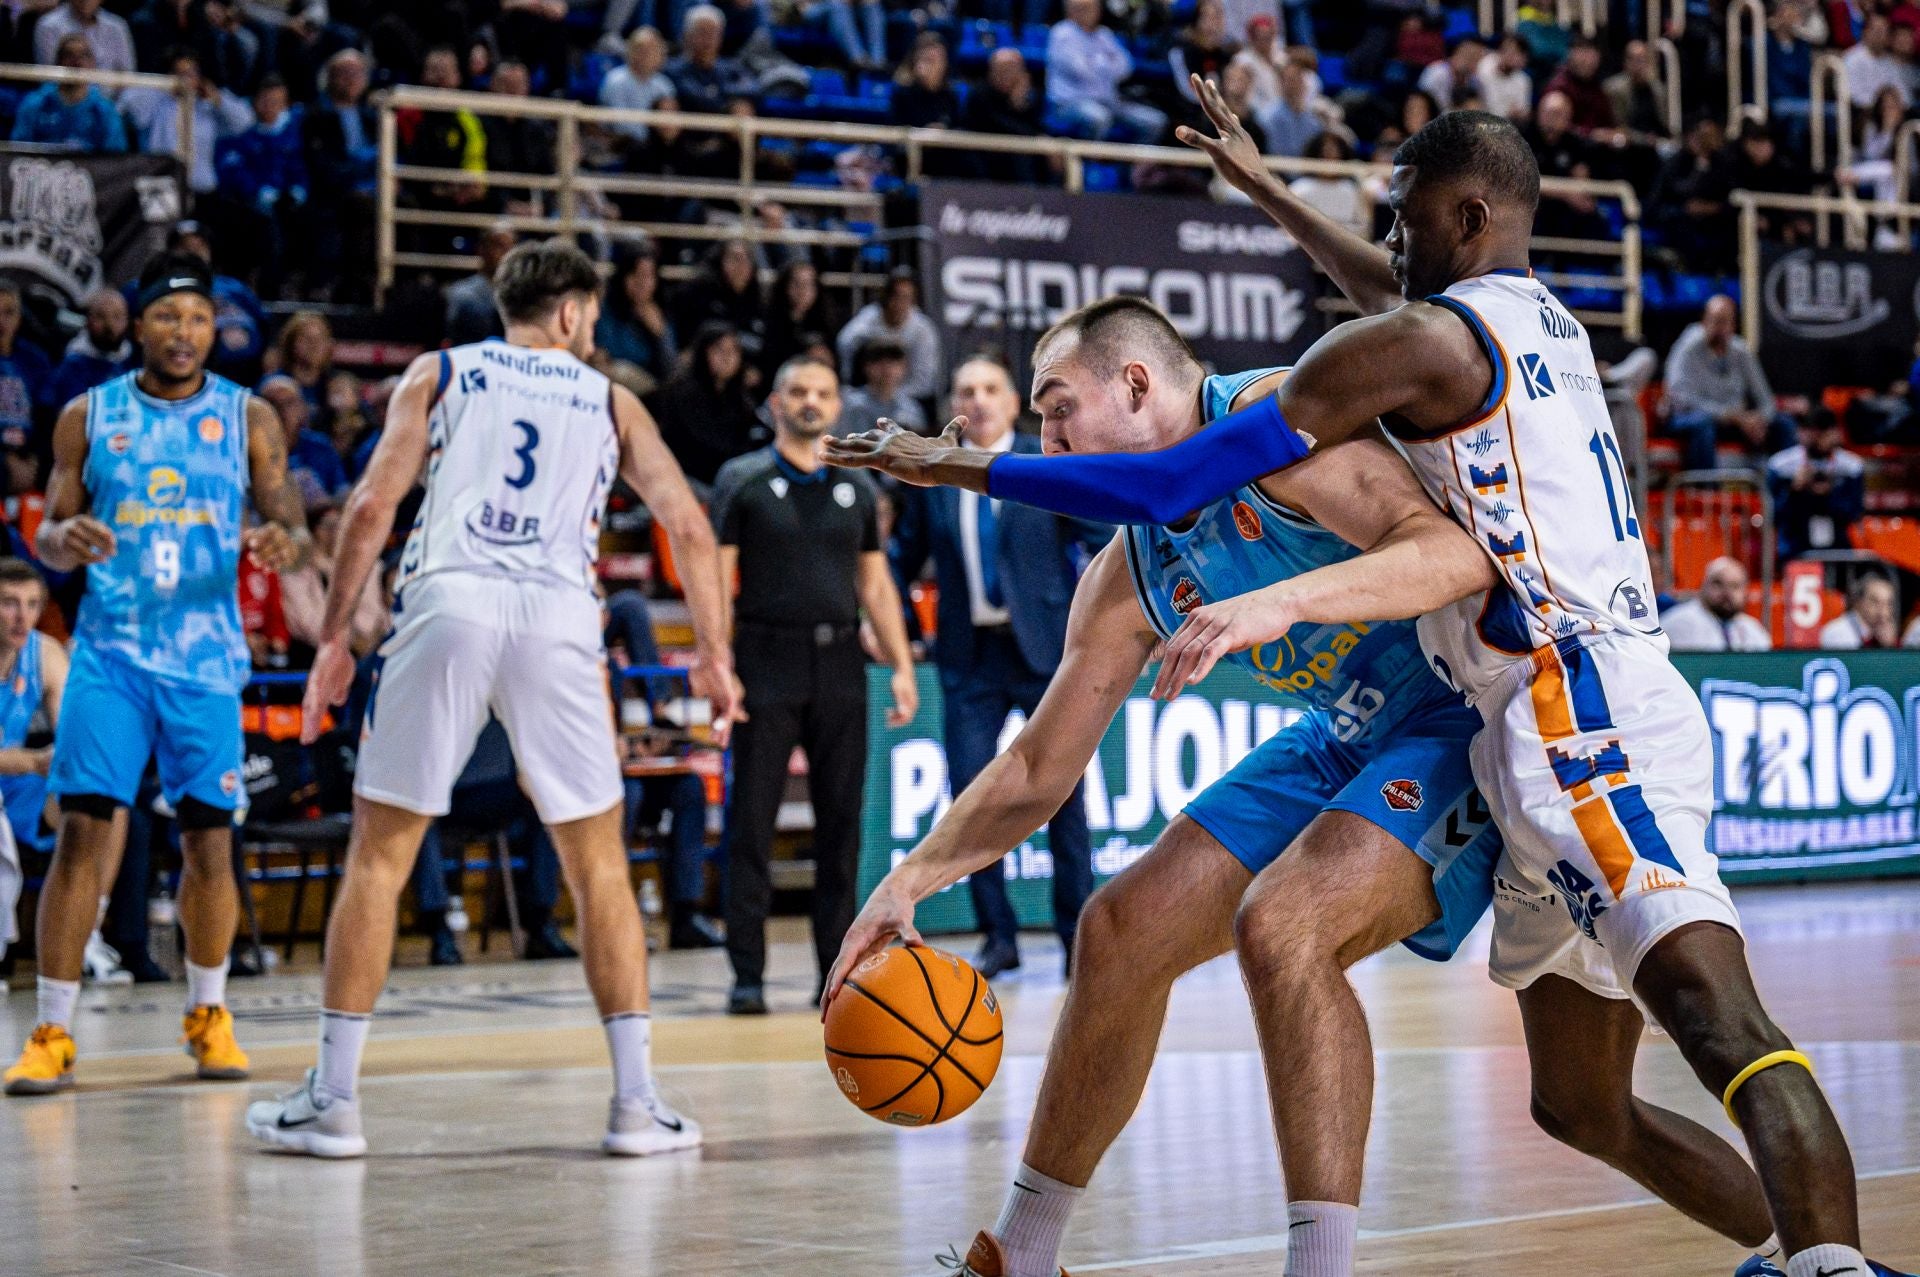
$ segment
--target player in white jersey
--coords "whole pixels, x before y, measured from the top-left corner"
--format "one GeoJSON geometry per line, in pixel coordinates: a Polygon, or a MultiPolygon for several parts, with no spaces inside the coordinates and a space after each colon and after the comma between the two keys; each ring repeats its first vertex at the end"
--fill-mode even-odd
{"type": "Polygon", "coordinates": [[[388,538],[399,503],[419,481],[426,493],[401,557],[394,631],[381,648],[356,775],[354,823],[343,884],[329,924],[318,1063],[295,1091],[248,1108],[247,1127],[267,1143],[323,1157],[359,1157],[366,1149],[356,1096],[361,1049],[390,963],[397,901],[430,821],[447,812],[452,785],[492,713],[508,732],[523,786],[552,836],[578,909],[587,979],[606,1026],[616,1084],[605,1151],[634,1156],[695,1147],[701,1130],[658,1097],[651,1075],[646,946],[621,834],[623,794],[593,571],[600,517],[616,474],[631,484],[666,531],[681,571],[700,653],[691,675],[694,693],[711,698],[722,738],[739,701],[722,619],[722,584],[713,532],[639,400],[585,364],[599,310],[600,277],[584,253],[559,240],[515,248],[494,277],[507,338],[424,355],[403,376],[371,463],[347,500],[320,645],[304,701],[305,741],[311,743],[328,706],[343,701],[355,672],[346,638],[353,607],[388,538]]]}
{"type": "MultiPolygon", "coordinates": [[[[1452,111],[1427,126],[1396,153],[1389,200],[1396,216],[1385,254],[1288,196],[1213,86],[1193,81],[1221,136],[1180,133],[1298,240],[1366,315],[1318,340],[1275,394],[1160,452],[987,460],[931,440],[861,437],[841,443],[837,462],[874,448],[917,458],[923,478],[1088,518],[1162,523],[1383,420],[1401,441],[1426,489],[1475,536],[1500,572],[1500,584],[1420,623],[1434,668],[1471,698],[1487,725],[1474,744],[1474,772],[1507,842],[1495,900],[1494,978],[1518,990],[1533,1070],[1533,1112],[1547,1132],[1615,1166],[1724,1236],[1786,1253],[1790,1277],[1872,1272],[1860,1251],[1852,1158],[1807,1060],[1766,1015],[1751,981],[1738,922],[1704,840],[1712,797],[1710,735],[1696,696],[1671,666],[1651,606],[1650,573],[1584,330],[1528,273],[1528,247],[1539,188],[1538,163],[1511,123],[1479,111],[1452,111]],[[1759,1178],[1731,1147],[1698,1125],[1632,1095],[1632,1067],[1645,1008],[1659,1022],[1747,1138],[1759,1178]]],[[[1272,640],[1290,626],[1285,593],[1271,588],[1194,610],[1165,654],[1175,683],[1198,680],[1223,655],[1272,640]]],[[[1742,1272],[1766,1271],[1758,1255],[1742,1272]]]]}

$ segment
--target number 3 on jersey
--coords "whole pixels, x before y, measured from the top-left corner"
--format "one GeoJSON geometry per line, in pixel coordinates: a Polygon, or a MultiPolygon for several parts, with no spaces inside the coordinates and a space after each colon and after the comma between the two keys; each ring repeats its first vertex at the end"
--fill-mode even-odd
{"type": "Polygon", "coordinates": [[[533,482],[537,469],[534,454],[540,441],[539,431],[533,423],[525,420],[515,420],[511,424],[524,435],[521,443],[512,453],[520,464],[519,473],[507,475],[505,479],[508,485],[518,490],[524,490],[533,482]]]}

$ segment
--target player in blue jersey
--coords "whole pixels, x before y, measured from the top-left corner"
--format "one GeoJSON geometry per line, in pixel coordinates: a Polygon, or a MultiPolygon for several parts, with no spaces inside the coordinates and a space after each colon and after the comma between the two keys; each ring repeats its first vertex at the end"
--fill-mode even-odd
{"type": "Polygon", "coordinates": [[[35,540],[39,557],[55,571],[89,570],[51,766],[50,789],[60,806],[60,829],[38,912],[38,1024],[4,1084],[8,1094],[46,1094],[72,1085],[75,1049],[69,1032],[85,944],[130,805],[151,756],[180,827],[183,859],[178,912],[185,935],[188,991],[183,1040],[201,1078],[245,1077],[248,1059],[235,1041],[224,992],[230,944],[238,922],[239,897],[231,865],[232,828],[241,797],[240,693],[249,676],[248,651],[238,613],[238,567],[243,552],[271,571],[298,567],[311,550],[298,490],[288,483],[285,442],[273,408],[205,368],[216,331],[211,276],[199,259],[168,255],[154,262],[139,280],[134,334],[143,365],[67,404],[56,423],[46,517],[35,540]],[[249,492],[262,521],[245,528],[249,492]]]}
{"type": "MultiPolygon", "coordinates": [[[[1171,527],[1128,527],[1095,560],[1077,589],[1062,665],[1016,741],[957,798],[946,819],[879,885],[851,931],[828,986],[829,999],[850,970],[896,935],[914,942],[914,904],[1015,847],[1053,812],[1075,784],[1152,653],[1196,606],[1325,567],[1288,635],[1240,661],[1249,674],[1307,711],[1194,800],[1145,856],[1093,895],[1080,926],[1069,988],[1022,1163],[999,1221],[976,1238],[963,1270],[981,1277],[1052,1277],[1069,1208],[1140,1101],[1175,979],[1238,945],[1254,992],[1272,1090],[1290,1199],[1301,1222],[1355,1212],[1374,1076],[1365,1017],[1343,968],[1398,941],[1431,958],[1446,959],[1486,909],[1499,844],[1472,785],[1467,747],[1480,718],[1427,669],[1409,619],[1491,578],[1484,554],[1430,502],[1388,444],[1377,435],[1351,441],[1273,482],[1249,486],[1171,527]]],[[[1283,369],[1211,378],[1165,316],[1137,299],[1115,298],[1086,307],[1047,332],[1035,349],[1033,395],[1049,451],[1159,447],[1281,382],[1283,369]]]]}

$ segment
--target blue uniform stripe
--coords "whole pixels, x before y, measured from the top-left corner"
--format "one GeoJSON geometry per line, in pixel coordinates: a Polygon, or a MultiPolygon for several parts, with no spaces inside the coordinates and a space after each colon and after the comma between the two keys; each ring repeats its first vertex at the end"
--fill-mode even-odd
{"type": "Polygon", "coordinates": [[[1684,876],[1685,872],[1660,829],[1654,816],[1645,801],[1641,787],[1636,784],[1611,790],[1608,799],[1637,856],[1667,867],[1684,876]]]}
{"type": "Polygon", "coordinates": [[[1459,316],[1470,327],[1488,359],[1492,370],[1492,378],[1488,394],[1473,416],[1483,417],[1499,404],[1506,392],[1508,372],[1505,359],[1500,348],[1482,319],[1471,307],[1443,295],[1436,294],[1427,298],[1429,302],[1444,307],[1459,316]]]}
{"type": "Polygon", "coordinates": [[[1573,641],[1561,644],[1560,657],[1565,670],[1576,730],[1586,732],[1612,729],[1610,710],[1596,663],[1590,651],[1573,641]]]}
{"type": "Polygon", "coordinates": [[[439,374],[437,384],[428,410],[438,405],[444,396],[451,382],[453,369],[449,352],[443,349],[439,353],[439,374]]]}

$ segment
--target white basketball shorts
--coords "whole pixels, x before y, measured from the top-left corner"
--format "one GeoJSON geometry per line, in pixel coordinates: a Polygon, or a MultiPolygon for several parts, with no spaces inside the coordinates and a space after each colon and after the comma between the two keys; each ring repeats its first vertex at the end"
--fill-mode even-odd
{"type": "Polygon", "coordinates": [[[462,572],[441,572],[406,584],[397,608],[396,628],[381,647],[379,667],[364,726],[354,791],[358,796],[432,817],[448,812],[451,791],[491,713],[499,718],[510,740],[520,784],[547,825],[561,824],[606,812],[624,799],[597,599],[583,588],[462,572]]]}
{"type": "Polygon", "coordinates": [[[1547,973],[1563,976],[1606,998],[1628,998],[1641,961],[1662,938],[1691,922],[1716,922],[1739,931],[1739,918],[1704,840],[1715,794],[1711,733],[1698,697],[1657,645],[1622,636],[1541,649],[1516,669],[1503,697],[1496,688],[1480,701],[1486,726],[1472,745],[1475,778],[1505,838],[1505,852],[1496,870],[1490,973],[1497,983],[1520,990],[1547,973]]]}

